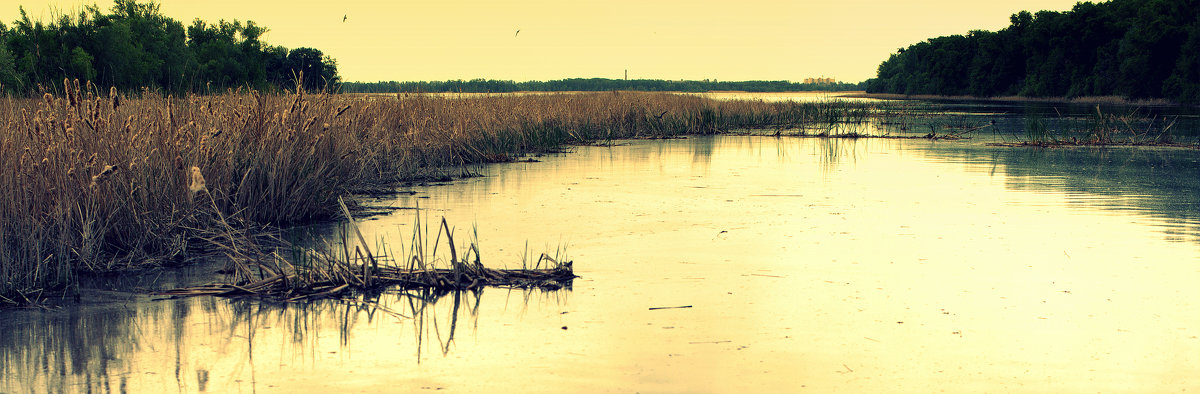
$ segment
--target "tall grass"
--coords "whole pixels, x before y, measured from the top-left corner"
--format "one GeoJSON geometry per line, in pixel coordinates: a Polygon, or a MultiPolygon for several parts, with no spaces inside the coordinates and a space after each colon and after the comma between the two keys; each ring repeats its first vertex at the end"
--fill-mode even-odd
{"type": "Polygon", "coordinates": [[[554,149],[560,145],[618,138],[661,137],[745,128],[837,122],[856,106],[813,103],[769,103],[757,101],[715,101],[694,96],[625,92],[450,98],[415,95],[358,96],[289,94],[265,95],[252,91],[180,98],[149,93],[127,96],[67,80],[65,92],[48,93],[37,99],[3,99],[0,110],[0,224],[0,302],[25,302],[43,289],[68,285],[78,273],[129,269],[177,261],[202,250],[211,238],[201,236],[220,220],[240,226],[263,225],[277,226],[337,216],[338,196],[407,179],[433,168],[505,160],[513,155],[554,149]],[[196,179],[207,193],[197,193],[196,179]]]}

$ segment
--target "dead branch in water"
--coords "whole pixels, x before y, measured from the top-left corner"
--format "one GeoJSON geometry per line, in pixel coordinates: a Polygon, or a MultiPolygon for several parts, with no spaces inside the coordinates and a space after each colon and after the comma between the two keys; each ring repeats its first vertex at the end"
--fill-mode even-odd
{"type": "Polygon", "coordinates": [[[347,236],[343,232],[341,250],[332,251],[300,248],[294,245],[284,245],[293,252],[290,261],[275,251],[269,252],[257,245],[224,244],[225,254],[230,261],[228,282],[168,290],[154,293],[173,297],[210,296],[260,296],[295,301],[335,296],[350,290],[367,290],[394,286],[407,289],[418,288],[446,291],[495,287],[552,290],[570,288],[574,276],[572,261],[562,262],[543,253],[530,269],[527,263],[520,269],[496,269],[484,267],[481,262],[477,240],[469,243],[460,257],[454,243],[453,232],[444,217],[438,227],[431,254],[427,256],[429,235],[419,233],[422,227],[418,216],[411,254],[398,260],[372,253],[366,246],[366,238],[359,232],[343,201],[339,200],[353,233],[361,244],[351,249],[347,236]],[[448,267],[434,267],[436,250],[444,233],[449,251],[448,267]]]}
{"type": "MultiPolygon", "coordinates": [[[[397,267],[382,267],[372,275],[372,288],[394,286],[406,288],[427,288],[439,290],[463,290],[483,287],[534,288],[553,290],[569,287],[574,277],[571,261],[550,269],[499,269],[479,268],[466,271],[451,269],[408,270],[397,267]]],[[[263,280],[241,284],[214,284],[163,291],[155,294],[179,297],[200,296],[267,296],[293,301],[337,295],[348,289],[366,289],[364,277],[352,274],[343,281],[331,280],[300,285],[295,275],[276,275],[263,280]]]]}

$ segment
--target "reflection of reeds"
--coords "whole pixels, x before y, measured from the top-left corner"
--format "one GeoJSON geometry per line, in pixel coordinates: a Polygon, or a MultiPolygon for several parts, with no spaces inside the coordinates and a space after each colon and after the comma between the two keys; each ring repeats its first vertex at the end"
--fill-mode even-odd
{"type": "MultiPolygon", "coordinates": [[[[9,312],[14,320],[0,328],[0,392],[96,392],[231,391],[239,380],[252,384],[255,373],[284,370],[277,359],[317,363],[332,350],[388,347],[393,360],[402,361],[410,357],[453,352],[454,339],[479,316],[484,289],[461,291],[423,289],[362,294],[352,298],[300,303],[272,303],[250,300],[229,302],[203,298],[173,301],[125,300],[127,306],[100,306],[101,310],[72,310],[49,313],[31,310],[9,312]],[[385,330],[399,340],[410,327],[415,335],[411,343],[354,342],[364,330],[385,330]]],[[[520,291],[526,297],[561,297],[560,292],[520,291]]],[[[489,293],[491,297],[503,297],[503,293],[489,293]]]]}

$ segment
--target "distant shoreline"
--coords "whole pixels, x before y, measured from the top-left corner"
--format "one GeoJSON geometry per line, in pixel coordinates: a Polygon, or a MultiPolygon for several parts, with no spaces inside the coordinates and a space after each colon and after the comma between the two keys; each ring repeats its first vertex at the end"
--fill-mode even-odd
{"type": "Polygon", "coordinates": [[[913,95],[882,93],[848,92],[841,97],[856,98],[864,98],[894,100],[941,100],[964,101],[1013,102],[1045,103],[1084,104],[1111,105],[1156,106],[1189,106],[1166,99],[1130,99],[1118,96],[1087,96],[1071,98],[1063,97],[1040,97],[1006,96],[988,97],[953,95],[913,95]]]}

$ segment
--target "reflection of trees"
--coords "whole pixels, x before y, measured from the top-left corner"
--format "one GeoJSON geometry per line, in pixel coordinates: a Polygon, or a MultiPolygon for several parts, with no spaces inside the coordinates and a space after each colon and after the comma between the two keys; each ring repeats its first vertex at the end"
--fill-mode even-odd
{"type": "MultiPolygon", "coordinates": [[[[23,392],[36,389],[52,392],[102,391],[220,391],[244,384],[254,385],[259,372],[254,365],[271,362],[276,353],[282,358],[316,365],[329,350],[360,349],[374,344],[352,344],[356,330],[381,324],[383,318],[413,326],[416,362],[435,344],[443,356],[450,352],[463,318],[469,318],[474,329],[484,289],[465,291],[441,291],[424,289],[365,294],[353,298],[289,304],[206,297],[165,301],[131,301],[125,304],[110,303],[99,306],[67,308],[61,311],[13,311],[0,326],[0,392],[23,392]],[[337,344],[321,342],[336,334],[337,344]]],[[[522,291],[528,303],[531,294],[559,294],[563,292],[522,291]]]]}
{"type": "Polygon", "coordinates": [[[1172,240],[1200,241],[1200,179],[1196,172],[1200,157],[1195,150],[1122,148],[1112,149],[1028,149],[1024,148],[1000,149],[961,145],[921,151],[926,154],[951,161],[969,163],[968,170],[1004,174],[1007,189],[1059,192],[1069,194],[1069,203],[1114,210],[1134,210],[1150,216],[1164,219],[1167,223],[1165,231],[1172,240]]]}

